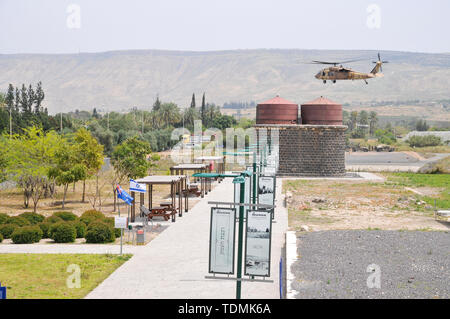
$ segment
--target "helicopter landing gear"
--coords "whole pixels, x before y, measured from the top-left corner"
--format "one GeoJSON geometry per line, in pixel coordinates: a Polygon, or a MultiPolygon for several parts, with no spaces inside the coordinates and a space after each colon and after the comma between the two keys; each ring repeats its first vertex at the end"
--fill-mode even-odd
{"type": "Polygon", "coordinates": [[[323,80],[323,83],[326,84],[326,80],[323,80]]]}
{"type": "Polygon", "coordinates": [[[367,85],[368,85],[368,84],[367,80],[364,80],[367,85]]]}

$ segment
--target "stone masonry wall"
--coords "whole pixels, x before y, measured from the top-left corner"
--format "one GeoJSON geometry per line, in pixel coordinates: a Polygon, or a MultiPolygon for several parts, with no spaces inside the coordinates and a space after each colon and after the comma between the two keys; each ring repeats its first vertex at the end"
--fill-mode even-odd
{"type": "MultiPolygon", "coordinates": [[[[265,127],[269,129],[279,129],[279,166],[277,175],[282,176],[341,176],[345,175],[345,134],[346,126],[318,125],[271,125],[265,127]]],[[[260,127],[256,126],[257,130],[260,127]]]]}

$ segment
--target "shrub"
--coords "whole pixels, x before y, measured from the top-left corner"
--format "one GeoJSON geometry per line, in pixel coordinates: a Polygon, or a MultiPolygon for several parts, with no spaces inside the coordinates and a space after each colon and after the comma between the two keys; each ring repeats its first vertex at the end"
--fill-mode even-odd
{"type": "Polygon", "coordinates": [[[3,237],[0,233],[0,244],[3,240],[3,237]]]}
{"type": "Polygon", "coordinates": [[[89,243],[100,243],[113,242],[115,239],[113,228],[109,225],[103,222],[99,221],[95,221],[90,224],[87,230],[86,237],[86,242],[89,243]]]}
{"type": "Polygon", "coordinates": [[[15,229],[11,236],[12,240],[15,244],[23,244],[39,242],[42,237],[43,234],[41,229],[37,226],[23,226],[25,227],[20,227],[15,229]]]}
{"type": "Polygon", "coordinates": [[[10,217],[6,214],[4,213],[0,213],[0,225],[2,224],[6,224],[8,221],[10,217]]]}
{"type": "Polygon", "coordinates": [[[81,215],[80,220],[88,226],[89,226],[89,224],[95,221],[103,220],[106,217],[101,212],[94,210],[90,210],[86,211],[81,215]]]}
{"type": "Polygon", "coordinates": [[[71,212],[68,212],[65,211],[61,212],[56,212],[51,216],[55,216],[60,218],[65,221],[74,221],[78,219],[77,215],[76,215],[71,212]]]}
{"type": "Polygon", "coordinates": [[[441,139],[439,136],[431,135],[424,135],[422,136],[418,135],[414,135],[410,137],[409,137],[407,141],[406,142],[412,147],[420,147],[433,146],[437,146],[441,144],[441,139]]]}
{"type": "Polygon", "coordinates": [[[115,225],[114,217],[106,217],[105,220],[106,223],[113,228],[115,236],[115,238],[119,238],[121,236],[121,232],[120,228],[116,228],[114,227],[115,225]]]}
{"type": "Polygon", "coordinates": [[[0,233],[3,237],[5,239],[9,239],[16,228],[18,228],[18,226],[14,224],[3,224],[5,225],[0,225],[0,233]]]}
{"type": "Polygon", "coordinates": [[[43,238],[50,238],[50,234],[49,233],[50,227],[52,224],[48,222],[41,222],[43,223],[39,223],[38,225],[42,231],[43,233],[42,239],[43,238]]]}
{"type": "Polygon", "coordinates": [[[16,216],[12,217],[10,217],[8,221],[8,224],[14,224],[20,227],[25,226],[31,225],[31,223],[26,219],[22,217],[16,216]]]}
{"type": "Polygon", "coordinates": [[[84,235],[85,237],[87,227],[86,226],[83,222],[79,221],[72,221],[74,222],[69,222],[75,227],[76,231],[76,238],[84,238],[84,235]]]}
{"type": "Polygon", "coordinates": [[[33,212],[26,212],[19,215],[19,217],[25,218],[30,224],[34,225],[39,223],[43,221],[45,218],[44,216],[33,212]]]}
{"type": "Polygon", "coordinates": [[[63,220],[62,218],[55,216],[49,216],[51,217],[47,217],[44,221],[44,222],[52,224],[60,222],[64,221],[63,220]]]}
{"type": "Polygon", "coordinates": [[[72,223],[64,222],[61,222],[53,224],[50,227],[50,237],[57,243],[65,243],[74,242],[76,238],[77,232],[75,227],[72,223]]]}

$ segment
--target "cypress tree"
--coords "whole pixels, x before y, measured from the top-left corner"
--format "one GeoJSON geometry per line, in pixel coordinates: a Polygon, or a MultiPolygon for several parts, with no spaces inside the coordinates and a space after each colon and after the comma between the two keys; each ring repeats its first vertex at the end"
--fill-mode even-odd
{"type": "Polygon", "coordinates": [[[196,93],[193,93],[190,107],[193,108],[195,108],[196,107],[195,94],[196,93]]]}
{"type": "Polygon", "coordinates": [[[202,98],[201,113],[201,118],[202,122],[204,121],[205,111],[206,106],[205,99],[205,94],[204,92],[202,98]]]}

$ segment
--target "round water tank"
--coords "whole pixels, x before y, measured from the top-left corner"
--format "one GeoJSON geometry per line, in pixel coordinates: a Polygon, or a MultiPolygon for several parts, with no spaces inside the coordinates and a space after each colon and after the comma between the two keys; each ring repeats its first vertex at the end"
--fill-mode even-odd
{"type": "Polygon", "coordinates": [[[278,96],[276,97],[264,102],[257,105],[256,112],[256,124],[297,124],[298,120],[298,104],[293,103],[278,96]]]}
{"type": "Polygon", "coordinates": [[[319,125],[342,125],[343,120],[342,113],[342,105],[325,98],[321,97],[307,103],[301,105],[301,112],[302,124],[319,125]]]}

